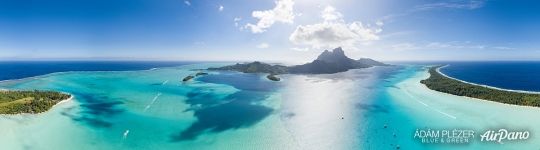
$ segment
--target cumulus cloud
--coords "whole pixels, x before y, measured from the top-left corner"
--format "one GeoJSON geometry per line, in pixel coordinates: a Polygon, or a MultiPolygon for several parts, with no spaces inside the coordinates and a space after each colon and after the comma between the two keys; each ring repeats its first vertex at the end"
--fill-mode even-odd
{"type": "Polygon", "coordinates": [[[336,11],[334,7],[330,6],[327,6],[322,12],[321,18],[322,17],[325,21],[331,21],[338,20],[342,19],[343,15],[339,12],[336,11]]]}
{"type": "Polygon", "coordinates": [[[187,0],[184,1],[184,2],[187,6],[191,6],[191,2],[187,0]]]}
{"type": "Polygon", "coordinates": [[[344,21],[342,14],[336,11],[334,7],[328,5],[322,12],[321,16],[324,21],[323,22],[309,25],[299,25],[291,35],[290,34],[289,40],[293,43],[298,45],[309,46],[316,49],[325,48],[334,48],[339,46],[351,49],[355,49],[355,44],[366,44],[371,41],[378,40],[379,38],[378,34],[382,31],[381,27],[383,22],[377,23],[377,27],[372,27],[369,25],[365,25],[359,21],[355,21],[348,23],[344,21]]]}
{"type": "Polygon", "coordinates": [[[221,4],[218,8],[218,9],[220,12],[224,10],[224,6],[222,5],[221,4]]]}
{"type": "Polygon", "coordinates": [[[270,47],[270,45],[266,43],[260,43],[262,44],[258,44],[256,47],[260,49],[265,49],[270,47]]]}
{"type": "Polygon", "coordinates": [[[271,10],[255,11],[252,12],[252,17],[257,18],[258,22],[254,24],[249,23],[245,25],[245,28],[249,28],[250,29],[252,33],[260,33],[265,32],[267,28],[271,27],[275,22],[287,23],[292,24],[295,17],[293,10],[294,1],[292,0],[280,0],[275,2],[276,6],[272,9],[271,10]]]}

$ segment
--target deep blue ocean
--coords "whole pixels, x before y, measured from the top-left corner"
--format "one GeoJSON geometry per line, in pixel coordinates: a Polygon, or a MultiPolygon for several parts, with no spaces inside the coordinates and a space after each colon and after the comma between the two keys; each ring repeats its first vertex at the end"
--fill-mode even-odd
{"type": "MultiPolygon", "coordinates": [[[[532,91],[540,91],[540,61],[492,61],[490,62],[414,62],[416,63],[409,62],[409,64],[448,64],[451,65],[440,70],[451,77],[460,79],[469,82],[497,87],[506,89],[532,91]]],[[[75,71],[117,71],[140,70],[145,70],[153,68],[178,66],[195,63],[197,62],[165,61],[0,61],[0,80],[19,79],[29,77],[42,75],[56,72],[75,71]]]]}
{"type": "Polygon", "coordinates": [[[0,61],[0,81],[4,80],[17,79],[42,75],[56,72],[75,71],[119,71],[140,70],[144,70],[161,67],[170,67],[182,65],[196,63],[194,62],[166,61],[0,61]]]}
{"type": "Polygon", "coordinates": [[[449,76],[469,82],[507,89],[530,91],[540,91],[540,61],[494,61],[492,62],[448,62],[443,64],[449,64],[450,66],[440,69],[443,73],[449,76]]]}

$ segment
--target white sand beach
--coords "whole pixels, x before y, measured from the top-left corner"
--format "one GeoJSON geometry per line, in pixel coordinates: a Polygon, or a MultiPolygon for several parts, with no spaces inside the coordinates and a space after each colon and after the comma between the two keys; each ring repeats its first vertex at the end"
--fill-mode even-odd
{"type": "MultiPolygon", "coordinates": [[[[487,130],[504,128],[510,130],[525,130],[530,132],[532,136],[527,140],[502,145],[490,143],[484,143],[476,141],[466,148],[469,149],[483,149],[487,148],[500,149],[533,149],[538,147],[534,143],[540,142],[540,140],[536,135],[540,135],[540,129],[536,128],[540,126],[540,120],[530,118],[540,115],[540,108],[524,106],[509,105],[495,102],[448,94],[428,89],[425,85],[421,84],[419,81],[429,77],[429,73],[424,71],[396,85],[400,89],[391,89],[390,92],[396,102],[400,104],[409,115],[415,116],[414,120],[418,124],[418,128],[466,128],[473,129],[480,134],[487,130]]],[[[447,148],[452,150],[452,147],[447,148]]]]}
{"type": "Polygon", "coordinates": [[[448,78],[459,81],[465,83],[480,86],[497,90],[507,91],[512,92],[524,93],[531,94],[540,94],[540,92],[531,91],[515,90],[500,88],[487,85],[480,84],[464,81],[447,75],[440,71],[440,69],[445,68],[443,67],[447,67],[450,65],[446,65],[441,67],[440,67],[436,69],[437,72],[442,75],[448,78]]]}

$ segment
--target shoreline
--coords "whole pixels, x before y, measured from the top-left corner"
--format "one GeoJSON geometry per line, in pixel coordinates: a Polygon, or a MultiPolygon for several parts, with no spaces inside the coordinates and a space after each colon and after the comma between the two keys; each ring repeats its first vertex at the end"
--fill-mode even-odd
{"type": "MultiPolygon", "coordinates": [[[[52,106],[51,107],[51,108],[46,111],[37,113],[26,113],[10,114],[0,114],[0,117],[12,116],[16,116],[33,115],[37,115],[41,114],[46,113],[53,109],[59,105],[67,102],[73,100],[75,96],[69,93],[62,92],[62,93],[67,94],[71,95],[70,96],[69,98],[65,99],[62,100],[52,106]]],[[[4,89],[0,89],[1,90],[6,90],[4,89]]]]}
{"type": "Polygon", "coordinates": [[[505,106],[522,107],[538,110],[539,107],[530,106],[524,105],[511,104],[498,102],[484,99],[477,98],[465,96],[456,95],[448,93],[442,92],[428,88],[427,85],[420,83],[419,81],[429,78],[429,72],[423,72],[423,73],[428,75],[427,78],[422,77],[422,78],[419,77],[418,83],[424,88],[427,90],[439,93],[440,94],[452,96],[455,96],[466,99],[467,100],[473,100],[494,105],[499,105],[501,104],[505,106]]]}
{"type": "Polygon", "coordinates": [[[446,67],[451,66],[447,64],[448,65],[445,65],[436,69],[437,73],[441,74],[443,76],[460,82],[477,86],[481,86],[483,87],[492,89],[497,90],[505,91],[510,92],[514,92],[528,94],[540,94],[540,92],[532,91],[516,90],[500,88],[492,86],[481,84],[480,84],[469,82],[452,77],[449,76],[441,72],[440,69],[446,67]]]}
{"type": "Polygon", "coordinates": [[[422,71],[423,77],[421,77],[418,83],[422,85],[422,87],[427,89],[427,90],[435,92],[444,94],[445,95],[450,95],[455,96],[462,97],[469,100],[477,100],[488,101],[492,102],[489,104],[504,104],[508,106],[520,106],[533,109],[537,109],[540,107],[539,106],[517,103],[509,103],[505,101],[491,99],[489,98],[485,99],[471,96],[464,95],[454,94],[451,92],[445,92],[437,90],[431,88],[427,85],[428,84],[421,82],[427,80],[432,78],[432,71],[433,67],[436,67],[433,71],[447,80],[449,80],[463,84],[473,87],[475,86],[491,90],[498,92],[506,92],[510,94],[512,93],[515,94],[523,94],[537,96],[540,94],[527,92],[518,92],[493,88],[488,87],[476,84],[463,81],[447,76],[446,75],[441,73],[438,69],[443,67],[445,66],[427,66],[430,68],[426,71],[422,71]]]}

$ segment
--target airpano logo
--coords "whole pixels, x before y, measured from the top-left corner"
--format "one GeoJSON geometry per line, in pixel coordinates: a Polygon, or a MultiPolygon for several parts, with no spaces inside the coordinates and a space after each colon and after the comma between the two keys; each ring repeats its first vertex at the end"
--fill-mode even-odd
{"type": "Polygon", "coordinates": [[[510,141],[523,140],[527,140],[530,136],[530,135],[529,131],[509,131],[506,129],[500,129],[497,131],[493,130],[489,130],[484,133],[485,134],[480,135],[481,138],[480,141],[495,142],[499,143],[500,144],[504,144],[504,141],[510,141]]]}
{"type": "Polygon", "coordinates": [[[476,131],[469,129],[417,129],[414,134],[413,138],[424,144],[467,144],[472,142],[475,138],[479,138],[479,142],[494,142],[499,144],[503,144],[508,141],[512,141],[527,140],[530,136],[529,131],[510,131],[506,129],[490,130],[483,132],[479,136],[475,136],[476,131]]]}

